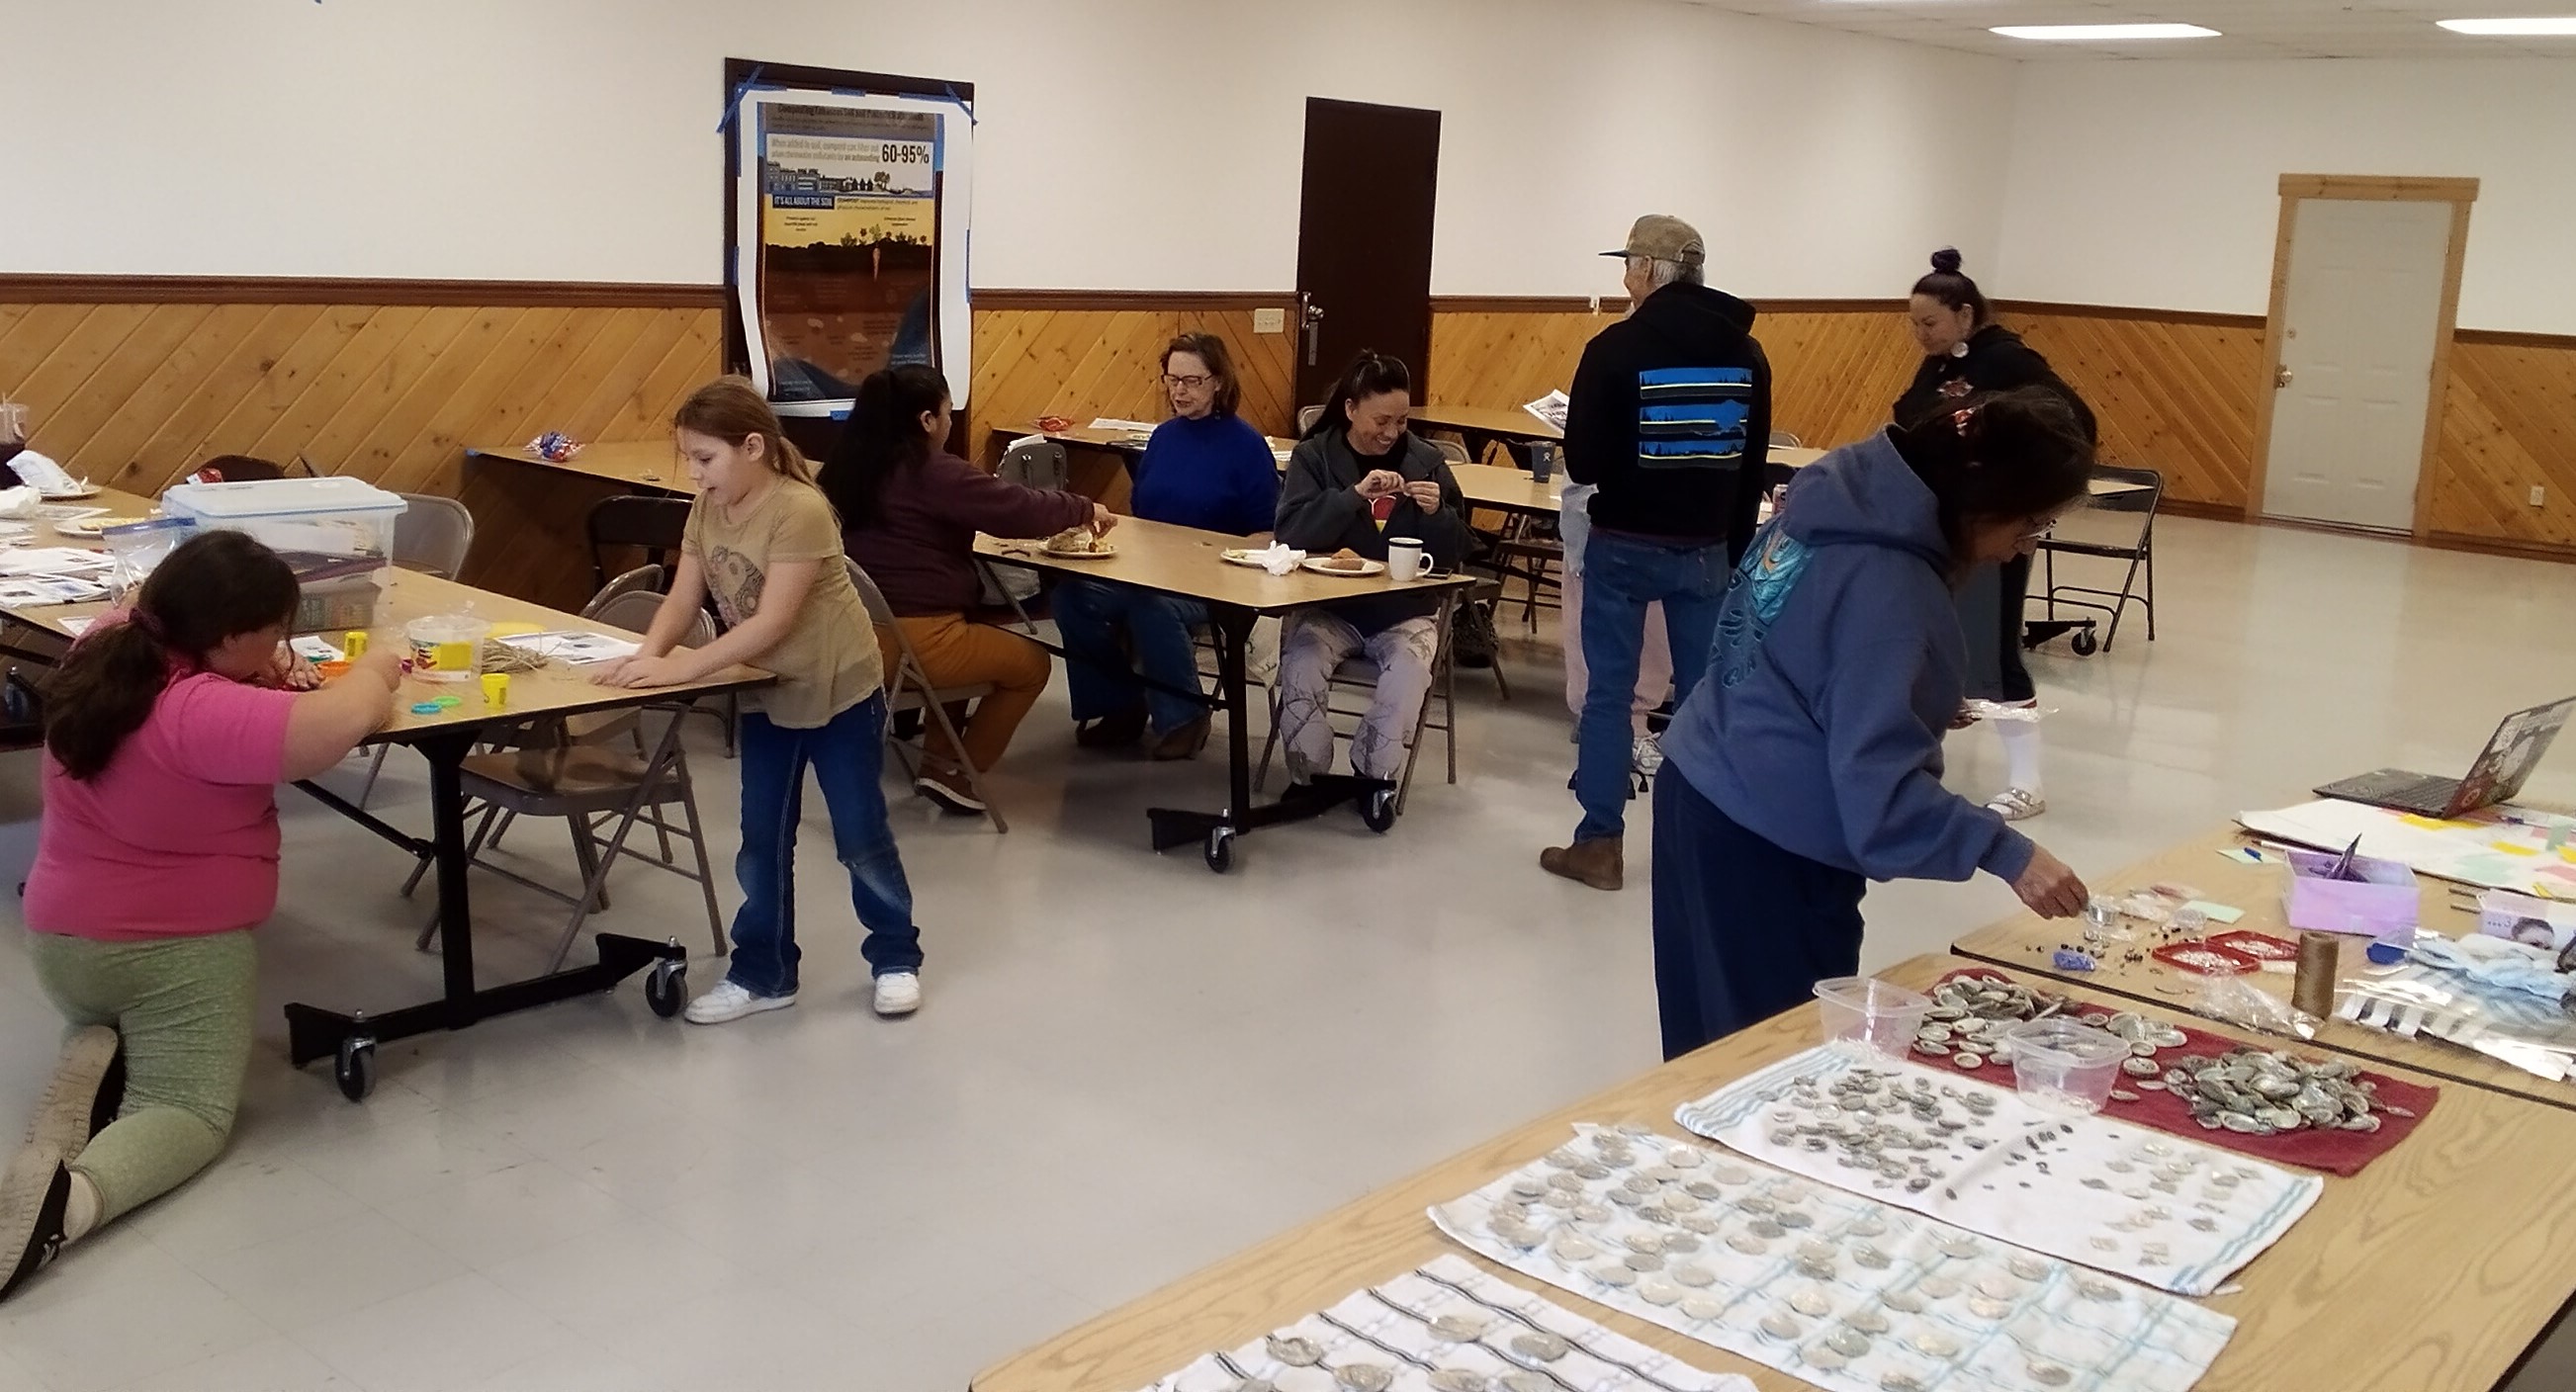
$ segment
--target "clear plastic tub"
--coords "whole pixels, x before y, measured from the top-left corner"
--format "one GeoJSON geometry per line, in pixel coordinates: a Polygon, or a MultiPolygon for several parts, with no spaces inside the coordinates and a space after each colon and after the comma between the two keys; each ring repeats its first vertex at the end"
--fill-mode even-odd
{"type": "Polygon", "coordinates": [[[2004,1033],[2015,1071],[2017,1091],[2027,1101],[2043,1110],[2064,1115],[2088,1114],[2100,1111],[2120,1074],[2121,1063],[2132,1055],[2128,1042],[2106,1031],[2061,1018],[2048,1018],[2020,1023],[2004,1033]]]}
{"type": "Polygon", "coordinates": [[[1910,1048],[1933,1002],[1927,995],[1868,977],[1846,977],[1821,980],[1812,988],[1820,1006],[1823,1035],[1828,1040],[1856,1040],[1892,1056],[1903,1056],[1910,1048]]]}
{"type": "Polygon", "coordinates": [[[433,615],[411,621],[405,628],[413,677],[432,682],[473,682],[481,675],[481,650],[491,625],[468,614],[433,615]]]}

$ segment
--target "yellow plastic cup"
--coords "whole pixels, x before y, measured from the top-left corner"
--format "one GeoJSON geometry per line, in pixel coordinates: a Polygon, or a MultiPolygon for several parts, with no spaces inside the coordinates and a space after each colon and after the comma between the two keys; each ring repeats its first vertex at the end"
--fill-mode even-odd
{"type": "Polygon", "coordinates": [[[505,673],[487,673],[480,678],[484,696],[488,706],[498,708],[506,704],[511,675],[505,673]]]}
{"type": "Polygon", "coordinates": [[[367,648],[368,634],[363,630],[349,630],[344,633],[342,647],[344,656],[349,659],[354,659],[364,654],[367,648]]]}

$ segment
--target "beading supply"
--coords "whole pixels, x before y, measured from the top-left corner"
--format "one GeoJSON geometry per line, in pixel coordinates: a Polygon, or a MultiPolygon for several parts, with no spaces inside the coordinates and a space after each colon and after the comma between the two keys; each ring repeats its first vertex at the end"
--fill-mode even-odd
{"type": "Polygon", "coordinates": [[[1573,1143],[1430,1213],[1437,1226],[1471,1250],[1564,1289],[1838,1392],[2027,1392],[2070,1387],[2138,1392],[2185,1392],[2203,1375],[2233,1334],[2235,1320],[2182,1300],[1983,1238],[1953,1226],[1638,1128],[1580,1127],[1573,1143]]]}
{"type": "Polygon", "coordinates": [[[1839,1043],[1804,1051],[1676,1110],[1683,1126],[1737,1151],[1828,1184],[1865,1192],[1982,1234],[2188,1295],[2206,1295],[2280,1237],[2319,1198],[2324,1182],[2102,1116],[2069,1117],[2043,1112],[2017,1096],[1839,1043]]]}
{"type": "Polygon", "coordinates": [[[1415,1270],[1351,1295],[1331,1308],[1231,1351],[1212,1353],[1153,1383],[1145,1392],[1570,1392],[1756,1392],[1755,1384],[1740,1375],[1709,1373],[1637,1343],[1523,1289],[1488,1275],[1460,1257],[1445,1254],[1415,1270]]]}

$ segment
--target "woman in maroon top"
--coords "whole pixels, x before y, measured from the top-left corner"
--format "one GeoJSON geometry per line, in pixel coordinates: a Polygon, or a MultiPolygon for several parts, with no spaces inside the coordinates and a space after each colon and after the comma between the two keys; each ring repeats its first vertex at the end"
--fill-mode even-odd
{"type": "MultiPolygon", "coordinates": [[[[1079,526],[1104,534],[1116,521],[1105,507],[1076,493],[1027,489],[1001,479],[944,450],[952,419],[947,385],[936,369],[906,364],[878,372],[859,385],[847,429],[817,482],[840,515],[847,553],[876,582],[935,685],[943,688],[992,683],[995,692],[979,701],[962,731],[963,757],[980,772],[992,769],[1047,683],[1053,667],[1047,649],[1024,637],[967,618],[979,595],[972,548],[977,532],[1013,539],[1043,539],[1079,526]]],[[[978,816],[985,809],[961,774],[935,760],[925,766],[916,790],[948,811],[978,816]]],[[[933,753],[956,757],[934,724],[929,736],[933,753]]],[[[898,662],[891,635],[880,634],[890,675],[898,662]]]]}

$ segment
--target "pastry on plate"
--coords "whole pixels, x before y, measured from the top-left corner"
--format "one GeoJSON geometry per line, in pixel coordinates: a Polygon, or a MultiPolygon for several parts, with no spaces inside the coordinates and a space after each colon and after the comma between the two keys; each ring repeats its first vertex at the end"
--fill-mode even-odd
{"type": "Polygon", "coordinates": [[[1068,529],[1050,538],[1046,543],[1045,549],[1052,552],[1081,555],[1103,551],[1107,548],[1102,539],[1095,535],[1088,525],[1068,529]]]}

